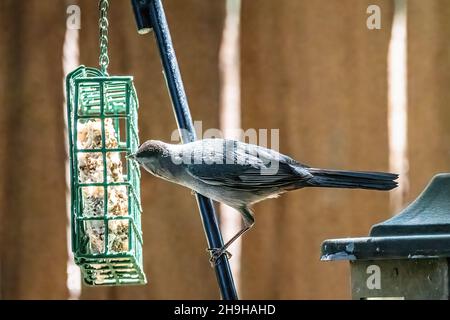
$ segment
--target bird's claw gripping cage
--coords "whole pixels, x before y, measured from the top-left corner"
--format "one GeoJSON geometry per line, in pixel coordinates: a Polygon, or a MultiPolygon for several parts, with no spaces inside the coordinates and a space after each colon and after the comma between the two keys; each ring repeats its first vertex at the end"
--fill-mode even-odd
{"type": "Polygon", "coordinates": [[[140,173],[137,163],[126,156],[136,151],[139,145],[137,122],[138,102],[131,77],[110,77],[95,69],[81,66],[67,76],[67,91],[72,200],[72,247],[76,262],[82,269],[85,284],[100,285],[141,284],[146,282],[142,267],[142,247],[140,189],[140,173]]]}
{"type": "Polygon", "coordinates": [[[138,115],[138,101],[133,83],[133,78],[129,76],[108,76],[106,71],[107,51],[107,22],[106,18],[107,0],[100,0],[100,17],[101,46],[100,65],[102,70],[80,66],[66,77],[70,171],[71,181],[71,231],[72,245],[75,261],[81,268],[85,285],[115,285],[146,284],[146,279],[143,272],[140,191],[140,171],[137,163],[127,156],[136,151],[139,145],[137,121],[138,115]]]}

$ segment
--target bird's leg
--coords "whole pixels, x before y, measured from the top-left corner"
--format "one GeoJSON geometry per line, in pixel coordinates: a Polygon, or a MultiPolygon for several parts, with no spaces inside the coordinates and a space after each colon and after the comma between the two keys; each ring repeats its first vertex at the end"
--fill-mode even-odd
{"type": "Polygon", "coordinates": [[[226,251],[229,246],[247,231],[251,228],[250,227],[249,225],[241,230],[228,241],[223,247],[219,248],[214,248],[206,249],[211,252],[211,256],[210,261],[212,265],[216,265],[217,264],[217,260],[224,254],[226,255],[228,259],[230,259],[232,255],[227,251],[226,251]]]}
{"type": "Polygon", "coordinates": [[[210,261],[213,266],[217,264],[218,259],[224,254],[226,254],[227,258],[231,258],[231,254],[227,251],[226,251],[229,246],[246,232],[253,226],[254,222],[254,218],[252,212],[247,208],[245,207],[240,210],[244,221],[244,228],[242,229],[236,234],[220,248],[211,248],[206,250],[211,251],[211,256],[210,261]]]}

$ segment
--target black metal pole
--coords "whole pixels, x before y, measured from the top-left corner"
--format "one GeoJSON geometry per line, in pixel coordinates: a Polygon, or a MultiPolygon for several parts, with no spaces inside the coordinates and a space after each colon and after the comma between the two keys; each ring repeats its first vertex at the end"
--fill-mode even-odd
{"type": "MultiPolygon", "coordinates": [[[[195,140],[196,136],[184,88],[170,34],[167,22],[161,0],[131,0],[137,24],[139,34],[146,33],[153,29],[159,50],[166,80],[172,102],[174,112],[183,143],[191,142],[195,140]]],[[[209,248],[221,248],[223,245],[223,241],[217,221],[212,201],[204,196],[197,194],[197,200],[205,233],[209,248]]],[[[223,254],[215,266],[216,277],[220,288],[222,299],[227,300],[236,300],[238,299],[233,279],[228,260],[223,254]]]]}

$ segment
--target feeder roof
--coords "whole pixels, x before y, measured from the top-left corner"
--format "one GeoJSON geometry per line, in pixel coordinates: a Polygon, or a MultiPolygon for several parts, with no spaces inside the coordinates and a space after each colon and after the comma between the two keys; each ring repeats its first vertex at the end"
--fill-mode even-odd
{"type": "Polygon", "coordinates": [[[429,258],[450,257],[450,174],[437,174],[431,181],[419,197],[394,217],[373,226],[368,237],[325,240],[322,245],[322,260],[365,260],[388,259],[417,258],[429,258]]]}

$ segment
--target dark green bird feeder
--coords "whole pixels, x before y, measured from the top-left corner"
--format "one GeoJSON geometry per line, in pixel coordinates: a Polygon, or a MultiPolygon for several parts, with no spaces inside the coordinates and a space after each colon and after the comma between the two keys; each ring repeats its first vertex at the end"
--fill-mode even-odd
{"type": "Polygon", "coordinates": [[[393,218],[373,226],[369,237],[361,238],[350,238],[327,240],[322,243],[322,259],[326,261],[349,260],[351,269],[351,287],[353,299],[450,299],[450,174],[439,174],[434,177],[426,188],[418,198],[393,218]]]}
{"type": "MultiPolygon", "coordinates": [[[[71,190],[71,231],[72,245],[75,261],[81,268],[85,284],[90,285],[119,285],[146,284],[146,278],[143,272],[140,189],[140,173],[138,164],[127,156],[136,151],[139,145],[138,128],[138,101],[133,83],[133,78],[129,76],[108,76],[106,69],[108,62],[106,47],[107,43],[106,37],[101,38],[101,49],[100,63],[102,70],[81,66],[69,74],[66,79],[71,190]]],[[[100,1],[100,8],[102,16],[100,20],[100,29],[107,27],[107,22],[102,24],[102,20],[106,19],[107,1],[100,1]]]]}

